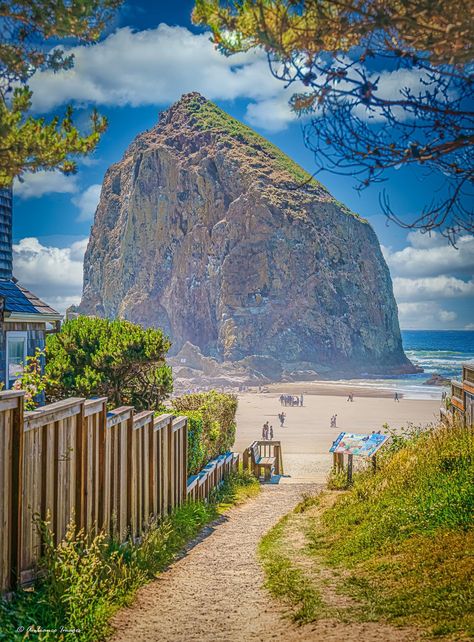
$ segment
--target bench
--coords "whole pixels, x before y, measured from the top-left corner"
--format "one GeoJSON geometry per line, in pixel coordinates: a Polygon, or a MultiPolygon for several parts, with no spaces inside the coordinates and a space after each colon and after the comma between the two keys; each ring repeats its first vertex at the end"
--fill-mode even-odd
{"type": "Polygon", "coordinates": [[[276,460],[275,457],[260,457],[260,448],[258,442],[254,442],[249,449],[249,453],[251,458],[252,466],[254,473],[257,478],[260,477],[260,472],[263,467],[264,473],[264,477],[266,481],[269,481],[274,473],[275,469],[275,464],[276,460]]]}

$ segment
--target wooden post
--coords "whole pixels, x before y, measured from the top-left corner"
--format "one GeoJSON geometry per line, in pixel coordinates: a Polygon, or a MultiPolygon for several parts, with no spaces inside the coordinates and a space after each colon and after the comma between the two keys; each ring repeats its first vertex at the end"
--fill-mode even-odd
{"type": "Polygon", "coordinates": [[[353,480],[353,455],[349,453],[348,457],[347,476],[347,482],[350,486],[351,485],[353,480]]]}
{"type": "Polygon", "coordinates": [[[17,405],[13,412],[12,440],[11,461],[11,495],[12,499],[11,510],[10,551],[10,587],[15,588],[19,585],[21,570],[22,514],[22,491],[23,469],[23,447],[24,425],[24,392],[18,394],[17,405]]]}
{"type": "Polygon", "coordinates": [[[174,507],[174,478],[175,474],[174,465],[174,449],[173,420],[170,416],[166,429],[167,451],[167,467],[166,473],[168,480],[167,513],[170,513],[174,507]]]}
{"type": "Polygon", "coordinates": [[[86,486],[87,464],[86,429],[85,409],[84,405],[85,399],[80,403],[80,410],[76,418],[76,485],[75,508],[75,519],[77,531],[86,526],[85,507],[86,509],[86,486]]]}
{"type": "Polygon", "coordinates": [[[182,428],[183,432],[183,464],[184,470],[182,473],[183,479],[182,498],[183,504],[187,499],[187,494],[188,462],[188,422],[187,418],[184,427],[182,428]]]}
{"type": "MultiPolygon", "coordinates": [[[[107,424],[107,400],[104,401],[97,420],[99,425],[93,427],[97,432],[97,458],[98,456],[97,467],[99,488],[98,490],[97,523],[95,527],[96,532],[104,528],[106,524],[106,506],[105,495],[110,490],[105,487],[105,451],[107,424]]],[[[109,527],[107,518],[107,529],[109,527]]]]}
{"type": "MultiPolygon", "coordinates": [[[[133,434],[134,410],[131,408],[129,418],[127,419],[126,430],[126,472],[125,470],[126,478],[126,527],[132,531],[132,485],[133,481],[132,477],[133,471],[133,434]]],[[[120,537],[124,537],[123,532],[120,537]]]]}
{"type": "Polygon", "coordinates": [[[248,471],[249,465],[249,450],[248,448],[243,451],[243,459],[242,457],[243,465],[243,469],[244,471],[248,471]]]}

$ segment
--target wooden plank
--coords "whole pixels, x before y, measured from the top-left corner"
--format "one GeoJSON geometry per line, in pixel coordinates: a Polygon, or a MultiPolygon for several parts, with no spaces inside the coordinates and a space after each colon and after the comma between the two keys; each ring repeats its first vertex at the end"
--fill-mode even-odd
{"type": "Polygon", "coordinates": [[[133,469],[132,452],[133,425],[134,421],[134,410],[133,407],[131,413],[124,427],[126,438],[126,450],[124,454],[125,469],[124,470],[125,479],[123,481],[123,485],[126,495],[126,502],[124,514],[125,515],[124,530],[123,538],[126,534],[127,529],[131,522],[132,510],[132,473],[133,469]]]}
{"type": "Polygon", "coordinates": [[[84,402],[84,416],[87,417],[98,414],[98,413],[102,412],[103,407],[107,402],[107,397],[100,397],[93,399],[89,399],[84,402]]]}
{"type": "Polygon", "coordinates": [[[160,430],[163,428],[167,427],[170,420],[170,419],[174,417],[175,416],[170,413],[166,413],[168,414],[163,414],[158,416],[154,418],[154,429],[156,430],[160,430]]]}
{"type": "Polygon", "coordinates": [[[26,431],[35,429],[52,422],[68,418],[80,412],[80,407],[85,400],[82,398],[73,398],[49,404],[33,411],[26,412],[24,419],[24,430],[26,431]]]}
{"type": "Polygon", "coordinates": [[[173,423],[171,419],[167,426],[167,445],[168,451],[167,468],[168,490],[168,499],[167,503],[168,505],[167,510],[172,511],[174,507],[174,486],[175,488],[174,479],[174,444],[173,423]]]}
{"type": "Polygon", "coordinates": [[[98,529],[103,529],[106,524],[108,529],[109,522],[107,509],[108,503],[108,498],[110,490],[110,484],[107,484],[106,474],[106,470],[110,471],[110,462],[106,462],[106,457],[107,415],[106,400],[104,400],[101,411],[98,413],[95,425],[95,429],[97,438],[97,470],[96,477],[98,481],[97,498],[97,511],[98,529]]]}
{"type": "Polygon", "coordinates": [[[107,415],[107,426],[110,428],[124,421],[129,418],[132,414],[134,409],[130,406],[123,406],[108,412],[107,415]]]}
{"type": "Polygon", "coordinates": [[[6,419],[8,415],[8,410],[4,410],[0,415],[0,484],[2,484],[3,492],[0,498],[0,532],[2,536],[0,538],[0,592],[4,592],[9,588],[10,570],[9,566],[10,560],[9,547],[10,541],[10,518],[9,498],[11,494],[10,481],[10,450],[11,446],[9,438],[9,431],[6,427],[6,419]]]}
{"type": "Polygon", "coordinates": [[[176,418],[174,418],[172,423],[173,427],[173,432],[175,432],[179,430],[184,426],[186,425],[187,419],[185,416],[180,416],[176,418]]]}
{"type": "Polygon", "coordinates": [[[86,423],[84,401],[80,406],[80,411],[75,419],[75,485],[76,491],[74,500],[75,506],[75,516],[77,529],[80,529],[87,526],[86,514],[87,502],[87,487],[86,483],[88,471],[88,464],[89,454],[87,448],[87,427],[86,423]]]}
{"type": "Polygon", "coordinates": [[[141,428],[147,424],[154,415],[154,411],[143,411],[133,416],[134,417],[133,430],[137,430],[141,428]]]}
{"type": "Polygon", "coordinates": [[[167,515],[168,513],[169,480],[169,471],[168,460],[169,456],[168,437],[168,423],[166,428],[160,431],[162,448],[161,467],[161,477],[162,499],[161,515],[167,515]]]}

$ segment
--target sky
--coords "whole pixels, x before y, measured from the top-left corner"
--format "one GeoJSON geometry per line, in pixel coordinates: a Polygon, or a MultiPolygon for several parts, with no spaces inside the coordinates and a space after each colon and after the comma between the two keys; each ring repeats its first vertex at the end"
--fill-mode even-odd
{"type": "MultiPolygon", "coordinates": [[[[76,108],[76,123],[86,128],[91,109],[95,107],[108,118],[109,125],[96,150],[90,157],[80,160],[77,174],[68,177],[51,171],[26,175],[23,182],[16,182],[14,190],[14,274],[21,282],[62,312],[70,305],[79,302],[82,289],[82,264],[104,174],[111,164],[118,161],[135,136],[157,122],[159,112],[167,108],[184,93],[198,91],[270,140],[311,173],[315,169],[312,154],[304,147],[301,124],[288,107],[291,91],[271,76],[264,53],[255,52],[226,58],[216,51],[204,29],[193,27],[190,18],[193,1],[140,0],[125,3],[105,31],[100,42],[93,46],[74,46],[75,65],[73,69],[57,73],[39,72],[31,80],[34,114],[47,117],[62,113],[69,102],[76,108]]],[[[358,193],[353,177],[322,173],[317,177],[337,199],[368,220],[376,231],[392,276],[401,327],[405,329],[474,329],[474,236],[463,235],[454,249],[437,232],[430,236],[408,231],[388,222],[382,212],[379,199],[385,189],[397,214],[406,219],[414,218],[439,189],[443,178],[413,169],[397,169],[386,174],[386,181],[358,193]]],[[[382,78],[387,94],[412,81],[404,72],[387,72],[382,78]]]]}

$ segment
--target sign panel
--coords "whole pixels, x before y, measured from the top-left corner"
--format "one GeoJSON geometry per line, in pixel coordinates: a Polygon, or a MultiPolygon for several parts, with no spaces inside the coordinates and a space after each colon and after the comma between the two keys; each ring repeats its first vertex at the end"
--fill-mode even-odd
{"type": "Polygon", "coordinates": [[[328,452],[348,454],[367,457],[374,455],[377,451],[389,438],[389,436],[377,433],[367,435],[342,432],[336,439],[328,452]]]}

